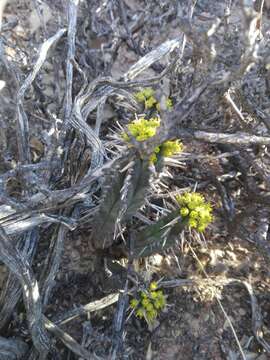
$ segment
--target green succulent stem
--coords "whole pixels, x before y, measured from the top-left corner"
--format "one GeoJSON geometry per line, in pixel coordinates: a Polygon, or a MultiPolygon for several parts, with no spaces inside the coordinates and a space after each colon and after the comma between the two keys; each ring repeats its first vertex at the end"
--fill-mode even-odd
{"type": "Polygon", "coordinates": [[[134,235],[133,244],[134,242],[133,255],[134,258],[145,257],[165,250],[170,247],[174,245],[178,238],[180,233],[186,227],[188,223],[187,219],[182,218],[179,214],[179,210],[175,210],[168,215],[162,218],[153,224],[149,225],[139,232],[134,235]]]}
{"type": "Polygon", "coordinates": [[[101,249],[110,247],[113,242],[115,231],[115,227],[118,220],[127,221],[133,216],[144,203],[148,191],[151,172],[149,168],[149,162],[138,157],[133,158],[127,154],[121,158],[109,172],[105,176],[105,181],[103,185],[103,195],[97,212],[94,217],[92,224],[93,230],[92,241],[95,248],[101,249]],[[129,162],[133,163],[132,167],[128,167],[129,162]],[[123,172],[124,167],[128,168],[123,172]]]}

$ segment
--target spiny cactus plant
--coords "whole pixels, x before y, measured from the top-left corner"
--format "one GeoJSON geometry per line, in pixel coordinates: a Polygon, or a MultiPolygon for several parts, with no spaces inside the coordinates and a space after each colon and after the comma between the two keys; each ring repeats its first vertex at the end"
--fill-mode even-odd
{"type": "MultiPolygon", "coordinates": [[[[150,165],[156,164],[156,171],[161,169],[163,164],[162,160],[164,156],[171,156],[182,151],[183,147],[180,141],[167,141],[156,147],[151,155],[141,155],[131,141],[131,136],[138,142],[143,142],[156,135],[157,128],[160,126],[160,118],[157,116],[149,119],[142,117],[131,122],[127,128],[127,132],[123,132],[121,136],[128,148],[127,152],[119,158],[111,168],[104,175],[103,192],[98,211],[95,215],[92,224],[94,230],[92,236],[92,242],[95,248],[107,248],[111,246],[114,240],[117,229],[117,225],[122,221],[127,221],[145,204],[145,200],[150,187],[150,183],[151,172],[150,165]]],[[[140,94],[141,98],[147,99],[153,95],[152,89],[148,88],[140,94]]]]}
{"type": "MultiPolygon", "coordinates": [[[[145,203],[150,187],[150,178],[154,176],[150,166],[154,166],[157,172],[161,171],[164,157],[169,157],[181,152],[184,148],[180,140],[168,140],[155,147],[152,154],[148,152],[143,154],[137,150],[136,142],[144,142],[155,136],[161,121],[157,111],[156,115],[148,119],[143,116],[135,119],[128,124],[126,131],[122,132],[121,137],[127,146],[127,150],[104,175],[103,193],[99,208],[92,222],[93,230],[92,241],[95,248],[109,248],[113,243],[117,233],[117,225],[130,220],[145,203]]],[[[154,224],[147,226],[137,233],[129,234],[133,241],[131,256],[136,257],[147,256],[165,249],[173,245],[181,231],[187,226],[195,228],[199,231],[203,231],[212,218],[210,205],[205,203],[203,196],[199,194],[186,194],[176,198],[180,208],[161,218],[154,224]]],[[[152,88],[147,88],[135,94],[137,101],[145,103],[145,109],[157,103],[152,88]]]]}

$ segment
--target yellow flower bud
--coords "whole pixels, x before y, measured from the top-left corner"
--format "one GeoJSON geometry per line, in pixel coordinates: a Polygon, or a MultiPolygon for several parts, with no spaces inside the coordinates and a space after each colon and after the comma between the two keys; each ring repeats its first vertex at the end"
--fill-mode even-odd
{"type": "Polygon", "coordinates": [[[152,291],[157,289],[158,287],[158,286],[157,282],[153,281],[154,282],[151,282],[150,286],[150,290],[152,290],[152,291]]]}
{"type": "Polygon", "coordinates": [[[139,308],[136,312],[136,316],[139,318],[143,318],[145,315],[145,311],[141,308],[139,308]]]}
{"type": "Polygon", "coordinates": [[[185,217],[189,215],[189,209],[186,207],[182,207],[184,208],[181,208],[180,212],[181,216],[185,217]]]}
{"type": "Polygon", "coordinates": [[[139,303],[140,302],[136,299],[132,299],[130,303],[130,305],[132,308],[136,308],[139,303]]]}

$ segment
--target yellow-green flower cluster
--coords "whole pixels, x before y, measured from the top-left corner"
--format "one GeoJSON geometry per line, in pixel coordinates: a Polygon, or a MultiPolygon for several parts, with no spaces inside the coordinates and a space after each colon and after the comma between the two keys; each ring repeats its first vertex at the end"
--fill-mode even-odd
{"type": "MultiPolygon", "coordinates": [[[[157,129],[160,125],[160,119],[156,117],[150,118],[152,119],[147,120],[143,117],[140,118],[133,121],[128,125],[128,129],[131,135],[139,142],[144,141],[152,137],[156,134],[157,129]]],[[[129,138],[127,134],[123,135],[124,140],[129,141],[129,138]]]]}
{"type": "Polygon", "coordinates": [[[165,142],[161,145],[155,148],[154,153],[151,155],[150,160],[151,163],[156,163],[158,159],[157,156],[157,154],[159,154],[164,157],[170,157],[183,151],[183,144],[178,140],[174,140],[176,141],[167,141],[165,142]]]}
{"type": "Polygon", "coordinates": [[[166,101],[166,105],[168,110],[171,110],[173,107],[173,102],[169,97],[166,101]]]}
{"type": "Polygon", "coordinates": [[[174,140],[176,141],[167,141],[162,144],[160,148],[161,154],[162,156],[166,157],[170,157],[183,151],[183,144],[178,140],[174,140]]]}
{"type": "Polygon", "coordinates": [[[137,317],[141,319],[144,318],[147,322],[152,323],[157,317],[159,312],[165,308],[166,304],[166,299],[164,295],[162,290],[158,290],[158,286],[156,282],[152,282],[150,285],[148,290],[142,291],[141,290],[139,299],[132,299],[130,303],[131,308],[135,309],[135,313],[137,317]]]}
{"type": "Polygon", "coordinates": [[[180,206],[180,213],[183,218],[188,218],[188,223],[191,228],[194,228],[200,232],[203,232],[208,225],[213,219],[212,212],[212,208],[210,204],[206,202],[204,198],[201,194],[194,192],[189,192],[179,195],[175,198],[180,206]]]}
{"type": "MultiPolygon", "coordinates": [[[[137,101],[144,104],[145,109],[151,109],[155,107],[159,112],[160,108],[160,105],[154,95],[155,95],[154,89],[147,87],[134,94],[137,101]]],[[[166,105],[168,110],[171,110],[173,106],[173,103],[171,99],[169,97],[166,101],[166,105]]]]}
{"type": "MultiPolygon", "coordinates": [[[[160,125],[160,118],[156,117],[151,118],[148,120],[143,117],[135,120],[131,122],[128,126],[128,130],[131,135],[139,142],[144,141],[152,137],[156,134],[157,129],[160,125]]],[[[160,145],[156,147],[153,154],[151,155],[150,160],[151,163],[157,163],[157,153],[164,157],[169,157],[181,152],[183,149],[183,144],[178,140],[173,141],[167,141],[160,145]]],[[[127,133],[124,133],[122,136],[125,141],[129,141],[130,139],[127,133]]]]}
{"type": "Polygon", "coordinates": [[[136,93],[135,92],[135,97],[138,102],[140,102],[144,103],[145,109],[149,109],[156,105],[157,103],[157,101],[155,97],[154,96],[154,90],[151,88],[144,88],[144,89],[136,93]]]}

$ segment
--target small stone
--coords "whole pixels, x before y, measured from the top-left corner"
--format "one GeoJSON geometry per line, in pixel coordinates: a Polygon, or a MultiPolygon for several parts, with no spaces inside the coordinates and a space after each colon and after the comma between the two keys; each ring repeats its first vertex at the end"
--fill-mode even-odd
{"type": "Polygon", "coordinates": [[[240,316],[245,316],[246,314],[246,310],[242,308],[240,308],[238,312],[240,316]]]}

